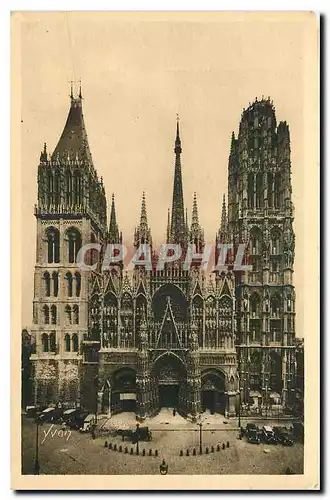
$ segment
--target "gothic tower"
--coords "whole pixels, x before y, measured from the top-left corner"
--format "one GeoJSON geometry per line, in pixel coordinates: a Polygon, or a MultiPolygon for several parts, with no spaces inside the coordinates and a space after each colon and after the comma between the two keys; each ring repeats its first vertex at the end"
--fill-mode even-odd
{"type": "MultiPolygon", "coordinates": [[[[89,279],[92,271],[79,268],[80,248],[89,243],[103,243],[106,232],[106,198],[102,179],[99,179],[93,164],[83,117],[81,88],[79,94],[75,98],[71,90],[69,114],[61,136],[53,153],[48,154],[46,144],[40,156],[38,171],[38,199],[35,208],[37,227],[37,239],[33,311],[34,335],[36,340],[35,353],[31,358],[34,371],[34,399],[37,404],[48,404],[61,401],[69,405],[83,404],[84,385],[88,379],[88,371],[89,353],[84,351],[88,340],[89,306],[89,279]]],[[[84,260],[86,264],[93,264],[92,260],[96,251],[86,254],[84,260]]]]}
{"type": "Polygon", "coordinates": [[[235,250],[241,242],[246,245],[245,262],[251,266],[250,270],[236,271],[237,347],[242,401],[256,407],[261,407],[264,413],[275,404],[283,409],[291,404],[294,390],[295,370],[294,348],[295,328],[295,293],[292,281],[294,257],[293,206],[291,196],[290,136],[287,122],[276,123],[275,109],[271,100],[262,98],[249,105],[247,109],[243,110],[237,139],[232,135],[228,169],[228,218],[229,230],[235,250]]]}

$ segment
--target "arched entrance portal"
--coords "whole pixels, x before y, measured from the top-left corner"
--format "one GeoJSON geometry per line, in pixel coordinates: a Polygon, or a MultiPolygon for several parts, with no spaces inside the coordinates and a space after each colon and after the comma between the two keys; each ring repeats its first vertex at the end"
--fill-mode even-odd
{"type": "Polygon", "coordinates": [[[136,374],[134,370],[130,368],[122,368],[113,373],[112,377],[111,392],[111,413],[128,412],[136,412],[136,374]]]}
{"type": "Polygon", "coordinates": [[[186,380],[186,370],[180,358],[171,354],[166,354],[157,359],[152,371],[157,385],[158,395],[159,409],[164,408],[171,408],[179,410],[182,408],[182,402],[186,380]]]}
{"type": "Polygon", "coordinates": [[[221,372],[217,370],[213,370],[202,373],[202,391],[201,395],[202,411],[206,411],[208,410],[212,413],[218,413],[225,414],[226,407],[225,382],[225,375],[221,372]]]}

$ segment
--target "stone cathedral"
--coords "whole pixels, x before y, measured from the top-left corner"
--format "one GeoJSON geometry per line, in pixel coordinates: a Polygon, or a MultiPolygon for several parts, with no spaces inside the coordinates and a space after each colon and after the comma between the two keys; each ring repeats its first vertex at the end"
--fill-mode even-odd
{"type": "MultiPolygon", "coordinates": [[[[140,420],[155,414],[163,407],[175,408],[184,416],[194,419],[205,409],[231,417],[248,409],[261,414],[275,406],[282,412],[289,408],[295,397],[296,360],[294,347],[295,331],[295,294],[292,282],[294,256],[293,209],[291,194],[290,136],[287,122],[276,123],[275,110],[270,99],[255,100],[242,114],[237,138],[232,134],[228,168],[228,189],[227,206],[223,197],[220,226],[213,244],[224,243],[232,245],[225,270],[204,270],[196,259],[188,270],[183,265],[183,259],[166,263],[163,269],[156,268],[157,254],[148,222],[146,197],[143,192],[140,213],[134,235],[122,235],[118,226],[114,195],[108,220],[105,187],[94,166],[85,129],[81,91],[78,96],[71,95],[69,113],[61,136],[53,152],[49,154],[45,143],[38,170],[38,199],[35,208],[37,236],[33,310],[31,369],[33,400],[35,404],[78,406],[105,414],[133,411],[140,420]],[[145,244],[151,245],[152,267],[137,265],[128,273],[122,261],[101,268],[102,249],[108,244],[126,243],[136,249],[145,244]],[[245,244],[244,262],[251,266],[249,271],[236,271],[232,261],[235,251],[241,243],[245,244]],[[78,250],[90,243],[100,245],[100,252],[92,248],[87,255],[91,269],[81,268],[77,262],[78,250]]],[[[204,232],[199,220],[197,198],[194,194],[190,226],[185,210],[182,179],[180,126],[177,122],[174,150],[174,172],[172,208],[168,215],[167,242],[180,245],[184,254],[191,243],[200,254],[205,247],[204,232]]],[[[216,263],[219,253],[216,249],[214,258],[216,263]]]]}

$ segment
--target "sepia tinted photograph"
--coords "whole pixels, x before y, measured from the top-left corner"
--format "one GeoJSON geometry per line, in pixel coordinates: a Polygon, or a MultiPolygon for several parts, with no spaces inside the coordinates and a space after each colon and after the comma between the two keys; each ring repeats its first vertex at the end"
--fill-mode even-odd
{"type": "Polygon", "coordinates": [[[12,15],[12,94],[16,144],[12,163],[15,179],[16,258],[21,264],[15,280],[15,352],[12,373],[17,391],[13,408],[13,483],[28,489],[193,489],[318,489],[318,291],[316,259],[313,279],[305,264],[312,251],[318,257],[318,86],[318,18],[312,13],[208,13],[17,12],[12,15]],[[96,487],[94,477],[104,476],[96,487]]]}

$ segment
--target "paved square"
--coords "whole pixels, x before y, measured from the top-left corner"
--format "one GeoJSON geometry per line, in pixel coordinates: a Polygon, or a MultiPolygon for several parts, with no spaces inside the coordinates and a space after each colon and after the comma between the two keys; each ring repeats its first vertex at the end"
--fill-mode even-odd
{"type": "MultiPolygon", "coordinates": [[[[159,474],[159,465],[164,457],[169,466],[168,474],[284,474],[288,466],[296,474],[303,474],[304,446],[296,442],[293,447],[285,447],[279,444],[275,446],[262,444],[258,445],[249,444],[245,439],[238,439],[237,420],[226,420],[220,415],[206,415],[203,422],[202,433],[203,455],[199,456],[199,427],[177,415],[174,418],[169,410],[163,410],[155,418],[147,420],[143,425],[148,425],[152,432],[152,442],[139,442],[139,456],[135,455],[137,446],[118,437],[97,437],[94,441],[89,434],[84,434],[74,431],[63,433],[60,425],[45,424],[39,427],[39,452],[40,474],[159,474]],[[112,450],[104,446],[105,441],[123,447],[122,452],[112,450]],[[222,450],[222,444],[229,442],[229,446],[222,450]],[[146,456],[142,456],[142,449],[146,449],[146,456]],[[205,455],[206,447],[210,448],[209,453],[205,455]],[[153,456],[148,456],[151,448],[153,456]],[[128,453],[123,452],[127,445],[128,453]],[[216,451],[219,444],[221,451],[216,451]],[[197,455],[193,456],[194,447],[197,455]],[[154,456],[158,449],[158,457],[154,456]],[[133,455],[129,454],[132,447],[133,455]],[[189,449],[189,456],[185,455],[189,449]],[[184,455],[180,456],[180,449],[184,455]],[[215,452],[211,451],[213,445],[215,452]]],[[[22,474],[34,474],[36,425],[34,421],[22,416],[22,474]]],[[[122,414],[104,421],[104,428],[121,427],[125,425],[133,429],[137,423],[134,414],[122,414]]],[[[278,425],[278,422],[267,422],[271,425],[278,425]]],[[[262,426],[263,422],[259,421],[257,425],[262,426]]]]}

